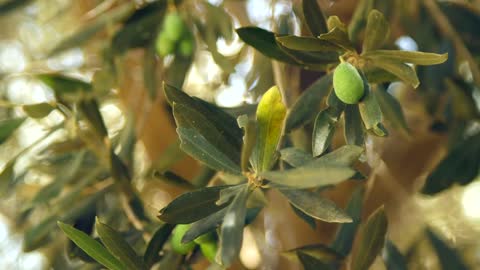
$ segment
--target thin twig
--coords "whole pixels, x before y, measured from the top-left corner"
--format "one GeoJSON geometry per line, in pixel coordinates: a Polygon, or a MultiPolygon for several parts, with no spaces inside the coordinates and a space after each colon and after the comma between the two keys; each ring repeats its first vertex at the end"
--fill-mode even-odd
{"type": "Polygon", "coordinates": [[[434,0],[423,0],[424,5],[436,23],[439,29],[446,37],[450,38],[453,42],[459,57],[467,61],[470,67],[473,77],[474,82],[478,85],[480,85],[480,70],[477,64],[462,40],[460,36],[450,23],[447,18],[440,9],[434,0]]]}

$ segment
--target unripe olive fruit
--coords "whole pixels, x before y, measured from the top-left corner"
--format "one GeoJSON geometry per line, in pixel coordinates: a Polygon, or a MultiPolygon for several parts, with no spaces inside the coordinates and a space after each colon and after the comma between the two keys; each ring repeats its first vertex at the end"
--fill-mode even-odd
{"type": "Polygon", "coordinates": [[[216,254],[218,249],[217,247],[217,243],[215,242],[208,242],[210,243],[205,243],[200,245],[200,249],[205,258],[212,263],[216,262],[215,261],[216,254]]]}
{"type": "Polygon", "coordinates": [[[178,49],[181,56],[188,57],[192,55],[194,47],[193,41],[189,38],[185,39],[183,39],[180,41],[178,49]]]}
{"type": "Polygon", "coordinates": [[[181,240],[190,227],[190,225],[188,224],[178,224],[173,231],[171,238],[171,243],[172,249],[176,252],[180,254],[187,254],[193,250],[196,244],[192,241],[184,244],[181,240]]]}
{"type": "Polygon", "coordinates": [[[185,30],[185,25],[183,20],[180,15],[176,12],[171,12],[173,13],[168,13],[165,17],[163,24],[163,32],[170,40],[175,41],[179,41],[182,36],[185,30]]]}
{"type": "Polygon", "coordinates": [[[364,84],[362,79],[359,73],[355,67],[349,63],[343,62],[338,65],[335,70],[333,74],[333,85],[336,96],[343,102],[347,104],[354,104],[358,103],[360,99],[364,96],[364,84]]]}
{"type": "Polygon", "coordinates": [[[156,51],[159,56],[164,57],[174,52],[175,48],[175,41],[170,40],[163,32],[157,36],[155,45],[156,47],[156,51]]]}

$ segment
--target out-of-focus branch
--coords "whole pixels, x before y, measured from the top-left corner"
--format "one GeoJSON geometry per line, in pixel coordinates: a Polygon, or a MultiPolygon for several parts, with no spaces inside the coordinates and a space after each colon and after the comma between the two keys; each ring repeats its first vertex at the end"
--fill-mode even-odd
{"type": "Polygon", "coordinates": [[[424,5],[430,14],[433,18],[437,25],[439,30],[447,37],[451,39],[460,58],[466,60],[470,67],[473,77],[474,82],[478,85],[480,85],[480,70],[474,59],[465,45],[461,38],[457,32],[450,23],[447,17],[443,13],[438,6],[435,0],[423,0],[424,5]]]}

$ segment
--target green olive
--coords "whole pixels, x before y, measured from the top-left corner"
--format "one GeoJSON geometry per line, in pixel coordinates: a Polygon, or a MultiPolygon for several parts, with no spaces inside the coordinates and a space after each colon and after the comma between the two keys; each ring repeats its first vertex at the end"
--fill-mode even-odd
{"type": "Polygon", "coordinates": [[[171,237],[171,241],[172,249],[176,252],[180,254],[187,254],[193,250],[196,244],[192,241],[184,244],[181,241],[183,237],[190,227],[190,225],[178,224],[175,228],[173,232],[171,237]]]}
{"type": "Polygon", "coordinates": [[[181,16],[176,12],[173,12],[166,15],[163,24],[163,31],[166,36],[171,40],[174,41],[179,41],[183,34],[186,29],[185,24],[181,16]]]}
{"type": "Polygon", "coordinates": [[[179,44],[179,45],[178,49],[181,56],[187,57],[191,56],[193,52],[194,46],[192,39],[188,38],[184,39],[182,39],[179,44]]]}
{"type": "Polygon", "coordinates": [[[200,249],[205,258],[212,263],[215,263],[215,259],[217,251],[217,243],[215,242],[208,242],[210,243],[205,243],[200,245],[200,249]]]}
{"type": "Polygon", "coordinates": [[[164,57],[168,55],[173,53],[175,49],[175,41],[170,40],[163,32],[157,36],[155,45],[156,47],[156,51],[159,56],[164,57]]]}
{"type": "Polygon", "coordinates": [[[359,73],[355,67],[349,63],[343,62],[338,65],[335,70],[333,76],[333,85],[336,96],[343,102],[347,104],[357,104],[364,95],[365,90],[363,81],[359,73]]]}

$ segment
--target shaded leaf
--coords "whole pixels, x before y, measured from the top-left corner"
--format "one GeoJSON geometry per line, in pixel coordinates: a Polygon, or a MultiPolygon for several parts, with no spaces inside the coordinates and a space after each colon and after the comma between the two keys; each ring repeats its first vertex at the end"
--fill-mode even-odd
{"type": "Polygon", "coordinates": [[[302,7],[305,20],[309,30],[314,36],[318,36],[323,33],[327,32],[327,26],[326,22],[325,17],[316,0],[302,0],[302,7]]]}
{"type": "Polygon", "coordinates": [[[284,252],[281,254],[288,257],[296,256],[300,255],[299,253],[307,255],[326,264],[338,262],[344,259],[344,256],[340,254],[331,248],[322,244],[311,244],[313,245],[308,245],[296,248],[284,252]]]}
{"type": "Polygon", "coordinates": [[[365,95],[361,102],[357,105],[364,125],[367,130],[372,130],[380,124],[382,120],[382,112],[375,96],[370,89],[368,86],[366,89],[365,95]]]}
{"type": "Polygon", "coordinates": [[[354,105],[346,105],[344,115],[344,121],[345,125],[344,130],[345,139],[347,144],[360,146],[364,144],[364,134],[362,122],[358,106],[354,105]]]}
{"type": "Polygon", "coordinates": [[[242,245],[243,235],[243,231],[245,223],[246,209],[246,204],[250,191],[250,187],[246,185],[243,190],[238,193],[228,208],[221,226],[219,255],[220,263],[225,267],[229,267],[238,256],[242,245]]]}
{"type": "Polygon", "coordinates": [[[360,229],[360,236],[358,240],[359,244],[358,249],[354,254],[352,258],[352,270],[368,270],[371,265],[384,246],[385,238],[386,233],[388,224],[384,209],[384,207],[382,206],[369,216],[366,222],[360,229]]]}
{"type": "Polygon", "coordinates": [[[369,14],[367,19],[367,23],[363,43],[363,48],[362,52],[366,52],[377,49],[382,47],[387,40],[389,36],[389,27],[388,23],[382,13],[374,9],[369,14]]]}
{"type": "Polygon", "coordinates": [[[446,270],[452,269],[461,270],[468,270],[469,268],[463,261],[461,257],[456,250],[450,247],[432,231],[427,228],[426,233],[437,255],[441,265],[441,269],[446,270]]]}
{"type": "Polygon", "coordinates": [[[257,108],[256,118],[257,120],[257,142],[252,152],[251,161],[253,167],[256,172],[261,172],[269,170],[273,166],[276,159],[276,153],[282,134],[286,113],[286,107],[283,102],[281,93],[278,87],[274,86],[267,91],[263,96],[257,108]]]}
{"type": "Polygon", "coordinates": [[[221,190],[219,194],[219,198],[216,202],[217,205],[221,205],[227,203],[233,198],[242,190],[244,189],[245,184],[239,184],[241,185],[230,186],[225,188],[221,190]]]}
{"type": "Polygon", "coordinates": [[[78,104],[79,109],[88,121],[98,135],[104,138],[108,138],[108,132],[105,123],[101,114],[97,100],[93,99],[83,99],[78,104]]]}
{"type": "Polygon", "coordinates": [[[317,156],[321,155],[325,151],[326,151],[331,144],[333,136],[335,132],[336,124],[336,119],[331,117],[327,109],[318,114],[316,118],[314,123],[314,127],[312,137],[312,152],[313,156],[317,156]]]}
{"type": "Polygon", "coordinates": [[[124,265],[111,254],[98,242],[83,232],[78,230],[71,226],[61,222],[58,222],[58,225],[67,236],[78,246],[83,250],[91,257],[95,259],[95,260],[109,269],[116,270],[122,270],[127,269],[124,265]]]}
{"type": "Polygon", "coordinates": [[[397,100],[391,95],[386,91],[380,88],[373,92],[382,112],[382,114],[392,127],[397,129],[407,135],[409,134],[409,130],[402,110],[401,106],[397,100]]]}
{"type": "Polygon", "coordinates": [[[0,195],[3,196],[6,194],[9,189],[10,186],[13,181],[15,173],[14,171],[14,167],[18,156],[17,156],[7,162],[0,173],[0,195]]]}
{"type": "Polygon", "coordinates": [[[335,27],[328,32],[320,35],[319,38],[321,40],[327,41],[345,50],[350,51],[355,51],[354,45],[351,43],[346,32],[341,29],[341,25],[340,28],[335,27]]]}
{"type": "Polygon", "coordinates": [[[355,189],[349,201],[345,210],[348,215],[352,218],[353,222],[341,224],[336,234],[335,239],[331,245],[332,248],[341,254],[347,256],[351,251],[356,233],[361,221],[361,214],[363,202],[364,194],[365,191],[363,186],[360,186],[355,189]]]}
{"type": "Polygon", "coordinates": [[[159,218],[167,223],[176,224],[188,224],[199,220],[223,209],[227,205],[216,205],[216,202],[219,198],[220,191],[228,186],[216,186],[214,187],[209,187],[190,192],[187,192],[181,195],[176,198],[159,212],[159,218]]]}
{"type": "Polygon", "coordinates": [[[365,26],[367,22],[368,15],[370,11],[373,7],[375,0],[360,0],[356,6],[355,10],[351,19],[348,26],[348,32],[350,40],[354,43],[357,44],[360,37],[360,32],[365,26]]]}
{"type": "Polygon", "coordinates": [[[399,79],[398,77],[393,74],[385,70],[379,68],[365,67],[363,71],[368,82],[373,84],[374,83],[381,83],[398,81],[399,79]]]}
{"type": "Polygon", "coordinates": [[[480,133],[479,133],[460,142],[455,146],[449,152],[429,175],[423,188],[421,193],[433,195],[447,189],[455,184],[465,185],[473,181],[478,175],[480,167],[480,159],[478,158],[480,155],[480,133]]]}
{"type": "Polygon", "coordinates": [[[326,222],[330,222],[345,223],[352,222],[352,220],[344,210],[338,207],[331,201],[327,199],[322,197],[316,193],[304,190],[288,189],[280,189],[280,192],[287,197],[290,202],[291,203],[306,214],[312,217],[326,222]]]}
{"type": "Polygon", "coordinates": [[[157,95],[157,67],[156,50],[154,46],[151,46],[147,48],[146,47],[143,62],[143,78],[145,87],[148,91],[149,96],[151,100],[155,99],[157,95]]]}
{"type": "Polygon", "coordinates": [[[304,221],[314,230],[316,229],[316,222],[314,218],[309,215],[308,215],[292,204],[290,202],[290,205],[295,214],[304,221]]]}
{"type": "Polygon", "coordinates": [[[396,60],[392,60],[387,58],[378,57],[374,60],[372,60],[372,65],[379,68],[386,70],[388,72],[393,74],[403,81],[411,85],[415,88],[420,84],[416,73],[414,69],[410,66],[400,61],[396,60]]]}
{"type": "Polygon", "coordinates": [[[330,270],[331,268],[329,265],[313,257],[303,253],[304,252],[298,252],[297,255],[301,263],[304,268],[304,270],[330,270]]]}
{"type": "Polygon", "coordinates": [[[216,229],[217,226],[221,224],[224,218],[228,208],[224,208],[214,213],[209,216],[192,223],[189,229],[184,235],[182,239],[182,243],[186,243],[190,242],[204,234],[205,234],[216,229]]]}
{"type": "Polygon", "coordinates": [[[324,99],[328,94],[332,87],[332,73],[323,76],[308,87],[296,101],[293,105],[291,109],[289,110],[286,122],[285,132],[288,133],[292,130],[297,128],[301,126],[311,120],[317,113],[320,108],[322,99],[324,99]]]}
{"type": "Polygon", "coordinates": [[[257,127],[254,121],[249,120],[248,116],[244,114],[237,118],[238,124],[244,131],[242,150],[241,157],[241,167],[243,172],[248,171],[250,157],[251,157],[256,142],[257,136],[257,127]]]}
{"type": "Polygon", "coordinates": [[[97,218],[96,223],[96,230],[102,242],[109,251],[120,261],[129,269],[147,269],[140,257],[136,253],[133,249],[123,238],[119,233],[112,228],[105,224],[100,222],[97,218]]]}
{"type": "Polygon", "coordinates": [[[313,37],[304,37],[289,35],[291,36],[279,36],[275,39],[283,46],[289,49],[302,51],[321,52],[330,51],[328,52],[340,50],[338,49],[340,48],[333,43],[328,41],[313,37]]]}
{"type": "Polygon", "coordinates": [[[313,159],[311,155],[304,151],[300,149],[293,147],[289,147],[291,148],[285,148],[281,150],[280,151],[281,159],[289,164],[294,167],[297,167],[302,166],[309,162],[313,159]]]}
{"type": "Polygon", "coordinates": [[[448,53],[440,54],[415,51],[388,50],[387,50],[376,50],[363,54],[363,56],[373,60],[374,61],[379,61],[386,60],[397,61],[406,63],[410,63],[418,65],[434,65],[444,63],[448,58],[448,53]]]}
{"type": "Polygon", "coordinates": [[[407,264],[407,262],[405,258],[391,241],[387,240],[385,243],[385,246],[383,250],[382,256],[383,260],[385,263],[387,270],[406,270],[408,269],[407,264]]]}
{"type": "Polygon", "coordinates": [[[40,119],[45,117],[49,115],[55,108],[56,107],[47,102],[42,103],[23,105],[22,108],[27,115],[32,118],[40,119]]]}
{"type": "Polygon", "coordinates": [[[70,77],[60,74],[41,74],[36,77],[49,87],[55,92],[55,95],[65,98],[71,97],[75,101],[83,93],[92,91],[92,86],[88,83],[78,79],[70,77]]]}
{"type": "Polygon", "coordinates": [[[16,129],[22,125],[26,118],[22,117],[20,118],[14,118],[3,120],[0,121],[0,144],[4,143],[14,132],[16,129]]]}
{"type": "Polygon", "coordinates": [[[163,173],[155,172],[154,175],[156,178],[166,182],[189,190],[194,188],[195,186],[190,182],[184,178],[170,171],[167,171],[163,173]]]}
{"type": "Polygon", "coordinates": [[[5,0],[7,1],[3,1],[0,5],[0,15],[1,13],[3,17],[4,16],[9,13],[25,6],[34,1],[32,0],[5,0]]]}

